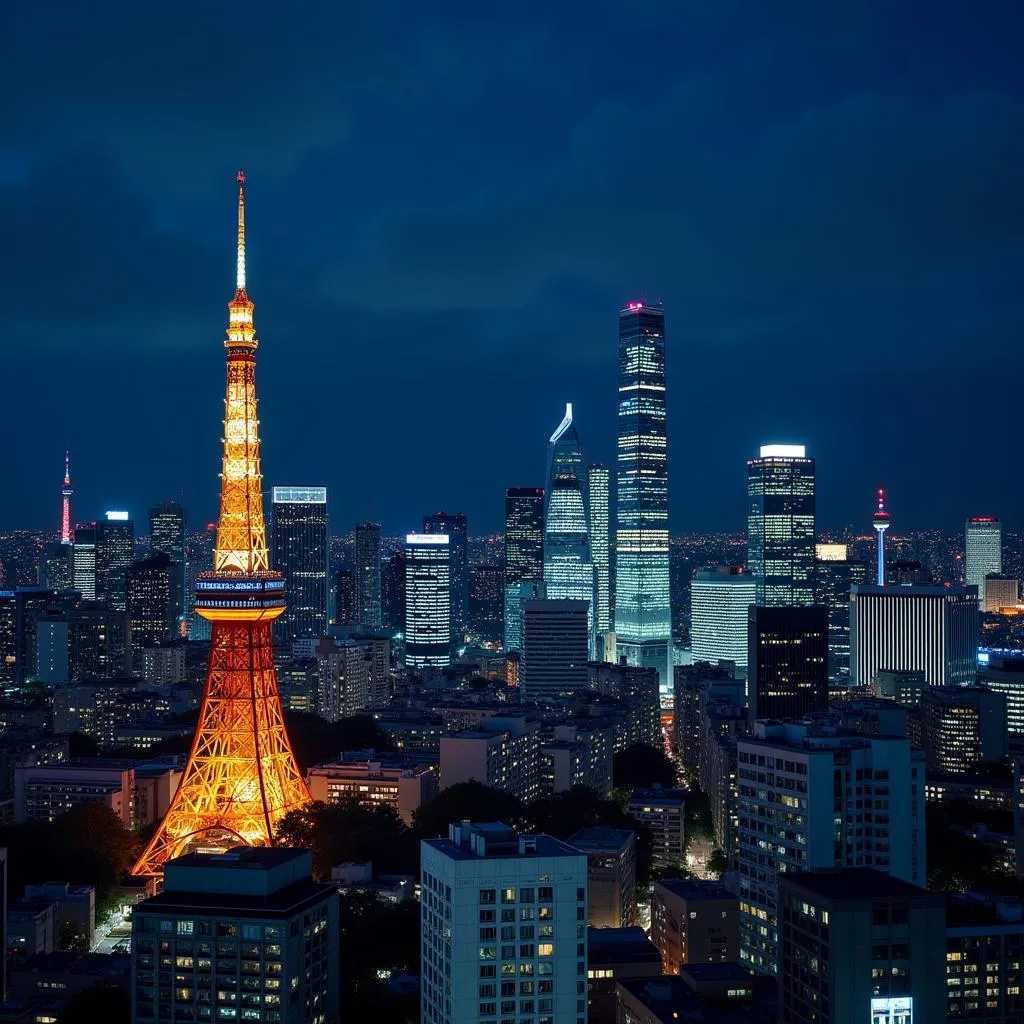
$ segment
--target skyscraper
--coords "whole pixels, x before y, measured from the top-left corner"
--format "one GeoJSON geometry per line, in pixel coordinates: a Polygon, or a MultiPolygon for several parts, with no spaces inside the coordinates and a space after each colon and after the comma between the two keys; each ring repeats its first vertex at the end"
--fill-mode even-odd
{"type": "Polygon", "coordinates": [[[979,605],[984,606],[986,575],[1002,573],[1001,525],[999,519],[994,517],[972,517],[967,520],[965,528],[965,582],[978,587],[979,605]]]}
{"type": "Polygon", "coordinates": [[[588,602],[588,633],[591,637],[590,648],[593,649],[594,622],[594,568],[591,558],[584,498],[579,479],[573,474],[557,474],[551,482],[548,509],[545,525],[544,558],[544,583],[546,596],[550,599],[582,600],[588,602]]]}
{"type": "Polygon", "coordinates": [[[759,457],[748,461],[748,567],[756,580],[758,605],[769,606],[809,605],[814,602],[813,581],[815,554],[815,462],[807,457],[804,445],[772,444],[761,446],[759,457]]]}
{"type": "Polygon", "coordinates": [[[379,524],[366,522],[356,525],[354,532],[355,550],[354,613],[355,623],[372,630],[379,630],[382,625],[381,580],[381,545],[379,524]]]}
{"type": "Polygon", "coordinates": [[[459,644],[468,625],[469,564],[468,555],[468,537],[466,516],[462,513],[450,514],[443,511],[423,518],[423,530],[424,534],[446,534],[449,538],[449,550],[451,581],[450,603],[452,622],[452,644],[459,644]]]}
{"type": "Polygon", "coordinates": [[[172,602],[174,564],[167,554],[161,553],[132,564],[126,572],[126,605],[133,651],[140,652],[142,648],[162,645],[167,640],[170,628],[169,613],[172,602]]]}
{"type": "Polygon", "coordinates": [[[884,488],[879,488],[877,496],[877,506],[873,516],[873,527],[877,534],[877,554],[876,581],[879,586],[885,586],[885,546],[884,537],[885,531],[890,527],[891,517],[885,505],[885,493],[884,488]]]}
{"type": "Polygon", "coordinates": [[[867,564],[862,561],[848,558],[848,549],[846,544],[816,544],[815,580],[816,604],[827,607],[829,618],[829,678],[832,683],[841,684],[848,680],[850,668],[850,596],[853,586],[865,584],[867,576],[867,564]]]}
{"type": "Polygon", "coordinates": [[[520,600],[523,584],[536,584],[542,582],[544,574],[544,488],[509,488],[505,494],[505,549],[504,648],[506,652],[519,650],[520,636],[520,600]]]}
{"type": "Polygon", "coordinates": [[[187,575],[185,545],[186,512],[182,505],[176,502],[166,502],[153,506],[150,510],[150,555],[167,554],[171,561],[171,602],[170,617],[176,624],[184,618],[186,610],[185,580],[187,575]]]}
{"type": "Polygon", "coordinates": [[[766,607],[751,605],[749,609],[747,692],[751,719],[799,719],[812,712],[825,710],[828,705],[828,609],[820,606],[788,606],[766,607]]]}
{"type": "Polygon", "coordinates": [[[195,607],[194,599],[196,578],[203,573],[213,571],[216,536],[216,524],[208,523],[201,531],[189,535],[186,542],[186,579],[187,583],[185,609],[188,640],[209,640],[211,632],[210,622],[199,614],[195,607]]]}
{"type": "Polygon", "coordinates": [[[284,578],[270,568],[264,520],[255,374],[256,339],[253,324],[253,305],[245,289],[244,174],[239,172],[236,292],[229,306],[220,511],[213,572],[196,578],[196,610],[212,623],[208,670],[195,738],[170,808],[132,871],[137,876],[162,876],[164,863],[199,846],[207,852],[243,845],[272,845],[281,817],[311,801],[286,734],[274,667],[271,622],[284,610],[284,578]]]}
{"type": "Polygon", "coordinates": [[[446,534],[407,534],[405,554],[405,665],[410,668],[446,668],[451,662],[450,585],[449,539],[446,534]]]}
{"type": "Polygon", "coordinates": [[[74,532],[73,553],[73,584],[84,600],[95,600],[97,595],[96,557],[97,528],[95,522],[87,525],[77,525],[74,532]]]}
{"type": "Polygon", "coordinates": [[[549,440],[547,452],[546,481],[549,487],[545,495],[545,516],[550,502],[550,483],[556,475],[573,475],[579,480],[581,489],[585,489],[587,481],[586,470],[581,443],[574,423],[572,404],[567,402],[564,416],[558,427],[549,440]]]}
{"type": "Polygon", "coordinates": [[[556,697],[564,693],[588,690],[588,666],[589,652],[588,609],[583,600],[527,600],[523,602],[522,623],[522,651],[520,682],[525,700],[556,697]]]}
{"type": "Polygon", "coordinates": [[[285,576],[285,593],[288,606],[275,625],[276,640],[287,645],[300,638],[316,638],[326,635],[328,620],[328,560],[329,556],[327,494],[325,486],[273,487],[272,565],[285,576]]]}
{"type": "Polygon", "coordinates": [[[722,567],[715,571],[698,571],[691,582],[691,646],[693,663],[704,662],[716,664],[721,660],[732,660],[742,676],[746,673],[748,657],[748,607],[755,602],[755,585],[752,575],[739,567],[722,567]]]}
{"type": "Polygon", "coordinates": [[[97,524],[96,573],[97,598],[108,602],[114,610],[126,611],[126,572],[134,559],[134,525],[125,511],[106,511],[104,520],[97,524]]]}
{"type": "Polygon", "coordinates": [[[610,543],[609,493],[610,475],[608,468],[598,464],[591,464],[588,469],[588,524],[595,575],[595,629],[598,634],[607,634],[611,629],[610,543]]]}
{"type": "Polygon", "coordinates": [[[618,442],[615,607],[615,630],[618,656],[631,664],[657,668],[663,692],[671,685],[670,661],[671,629],[667,461],[666,368],[664,308],[631,301],[619,314],[618,442]]]}

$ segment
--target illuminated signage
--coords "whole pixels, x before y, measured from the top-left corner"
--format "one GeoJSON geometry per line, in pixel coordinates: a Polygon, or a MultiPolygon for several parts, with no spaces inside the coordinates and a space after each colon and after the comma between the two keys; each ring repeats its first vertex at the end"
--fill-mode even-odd
{"type": "Polygon", "coordinates": [[[847,558],[847,545],[835,543],[818,543],[816,546],[816,559],[820,561],[845,561],[847,558]]]}
{"type": "Polygon", "coordinates": [[[912,1008],[913,1004],[913,996],[900,996],[898,997],[874,997],[871,1001],[871,1024],[913,1024],[912,1008]]]}
{"type": "Polygon", "coordinates": [[[806,458],[806,450],[804,445],[780,444],[769,444],[760,446],[760,458],[767,458],[776,457],[785,458],[806,458]]]}
{"type": "Polygon", "coordinates": [[[272,491],[274,503],[326,504],[327,498],[327,487],[275,486],[272,491]]]}
{"type": "Polygon", "coordinates": [[[449,536],[446,534],[408,534],[406,538],[406,543],[410,545],[449,545],[449,536]]]}
{"type": "Polygon", "coordinates": [[[262,592],[266,590],[283,590],[283,581],[236,581],[220,580],[208,581],[196,580],[196,590],[223,591],[231,591],[262,592]]]}
{"type": "Polygon", "coordinates": [[[129,521],[129,514],[127,511],[115,510],[109,510],[111,511],[106,511],[105,516],[108,521],[129,521]]]}

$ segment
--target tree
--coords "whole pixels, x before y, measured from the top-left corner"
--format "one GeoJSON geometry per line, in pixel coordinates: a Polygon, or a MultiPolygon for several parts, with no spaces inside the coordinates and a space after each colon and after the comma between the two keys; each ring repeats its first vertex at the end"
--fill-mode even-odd
{"type": "Polygon", "coordinates": [[[613,783],[616,788],[630,789],[651,787],[656,785],[665,788],[671,788],[677,784],[677,771],[675,765],[663,750],[643,744],[634,745],[616,753],[613,759],[613,783]]]}
{"type": "Polygon", "coordinates": [[[526,809],[520,800],[512,795],[475,781],[454,784],[441,791],[433,800],[419,808],[414,815],[414,829],[420,838],[434,838],[447,835],[449,824],[467,820],[478,822],[502,822],[517,829],[526,818],[526,809]]]}
{"type": "Polygon", "coordinates": [[[130,995],[120,986],[108,983],[101,983],[82,990],[73,997],[57,1017],[57,1024],[94,1024],[101,1021],[105,1024],[129,1024],[132,1016],[130,995]]]}
{"type": "Polygon", "coordinates": [[[367,715],[359,715],[341,719],[335,722],[329,722],[317,715],[294,711],[284,711],[285,724],[298,765],[304,770],[316,764],[337,759],[341,751],[373,749],[380,751],[389,750],[391,746],[389,739],[380,729],[375,719],[367,715]]]}
{"type": "Polygon", "coordinates": [[[716,875],[720,879],[729,868],[728,860],[724,852],[720,848],[715,848],[707,862],[707,869],[716,875]]]}

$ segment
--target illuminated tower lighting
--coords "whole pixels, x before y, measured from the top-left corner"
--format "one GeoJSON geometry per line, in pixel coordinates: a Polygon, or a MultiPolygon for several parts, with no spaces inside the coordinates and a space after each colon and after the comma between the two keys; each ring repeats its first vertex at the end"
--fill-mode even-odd
{"type": "Polygon", "coordinates": [[[198,726],[177,793],[162,823],[133,869],[134,875],[162,877],[164,862],[189,851],[220,852],[237,845],[272,846],[277,825],[285,814],[310,802],[310,796],[294,757],[284,725],[273,660],[271,622],[284,611],[284,576],[270,570],[263,509],[255,379],[255,339],[252,304],[245,291],[244,212],[244,173],[238,172],[237,290],[230,304],[227,337],[227,372],[220,510],[213,571],[196,575],[196,613],[212,623],[208,671],[198,726]]]}
{"type": "Polygon", "coordinates": [[[885,493],[884,488],[879,488],[877,494],[877,508],[873,515],[873,526],[877,533],[877,582],[879,586],[885,586],[885,556],[884,533],[890,527],[891,516],[885,505],[885,493]]]}
{"type": "Polygon", "coordinates": [[[60,544],[72,544],[70,508],[70,500],[73,494],[71,484],[69,464],[69,451],[65,451],[65,471],[62,492],[62,516],[60,544]]]}

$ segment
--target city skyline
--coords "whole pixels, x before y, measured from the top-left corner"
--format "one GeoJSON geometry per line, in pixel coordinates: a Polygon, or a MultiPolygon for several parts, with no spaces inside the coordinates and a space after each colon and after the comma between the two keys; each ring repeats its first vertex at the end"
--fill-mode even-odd
{"type": "Polygon", "coordinates": [[[0,258],[7,378],[30,383],[7,391],[5,411],[24,439],[9,451],[0,527],[55,527],[52,496],[64,449],[72,448],[76,511],[98,519],[106,506],[140,512],[157,501],[181,500],[198,523],[216,512],[215,448],[220,292],[232,254],[224,236],[223,180],[239,164],[249,168],[260,231],[249,255],[261,281],[261,328],[271,343],[263,392],[268,484],[327,485],[338,525],[376,518],[390,536],[414,529],[425,510],[462,509],[474,533],[498,530],[505,488],[543,483],[535,440],[550,431],[551,410],[572,401],[592,460],[611,464],[615,440],[616,312],[626,301],[663,301],[670,324],[669,409],[673,480],[700,480],[700,489],[674,487],[669,501],[672,532],[742,528],[742,461],[763,442],[803,443],[818,458],[821,524],[859,521],[866,494],[887,485],[902,527],[954,526],[969,515],[998,514],[1011,530],[1021,487],[1012,473],[1014,414],[1004,402],[946,432],[941,418],[965,396],[984,393],[996,364],[1011,379],[1023,361],[1014,342],[1024,326],[1014,275],[1019,265],[1022,71],[1004,41],[1017,37],[1022,11],[999,2],[978,13],[919,3],[773,12],[731,0],[718,5],[606,7],[584,18],[572,3],[540,13],[468,8],[436,15],[400,2],[402,36],[386,30],[387,11],[372,7],[349,19],[327,4],[308,13],[318,32],[298,31],[282,12],[258,5],[246,11],[247,44],[267,75],[242,95],[204,40],[229,36],[232,22],[203,10],[211,32],[195,38],[157,13],[113,4],[91,19],[70,13],[74,49],[34,20],[12,33],[25,43],[1,63],[21,99],[0,151],[0,210],[7,240],[0,258]],[[437,437],[459,438],[459,462],[446,444],[409,455],[408,437],[428,411],[437,437]],[[618,58],[625,49],[647,53],[649,73],[638,78],[618,58]],[[645,160],[627,159],[618,142],[627,131],[646,141],[645,160]],[[360,423],[373,423],[374,446],[343,443],[360,423]],[[488,415],[494,391],[514,398],[514,414],[488,415]],[[110,90],[109,82],[137,80],[133,54],[148,68],[133,90],[110,90]],[[59,401],[44,400],[55,367],[63,383],[59,401]],[[572,61],[557,41],[573,37],[572,61]],[[287,44],[295,60],[272,59],[287,44]]]}

